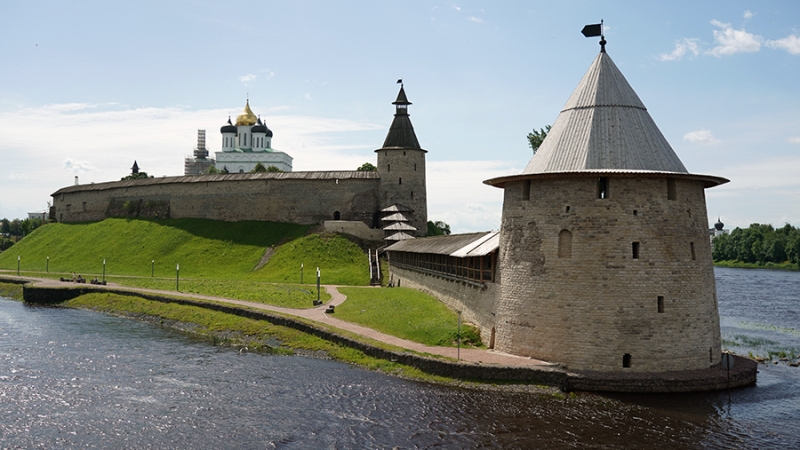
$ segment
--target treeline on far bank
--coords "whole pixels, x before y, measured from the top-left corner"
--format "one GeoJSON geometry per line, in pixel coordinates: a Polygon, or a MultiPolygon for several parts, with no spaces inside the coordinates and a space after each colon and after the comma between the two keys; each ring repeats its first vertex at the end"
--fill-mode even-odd
{"type": "Polygon", "coordinates": [[[722,262],[743,263],[757,265],[781,265],[796,269],[800,268],[800,228],[796,228],[789,224],[777,229],[768,224],[751,224],[748,228],[744,229],[736,227],[731,233],[718,236],[713,239],[713,258],[716,263],[722,262]]]}

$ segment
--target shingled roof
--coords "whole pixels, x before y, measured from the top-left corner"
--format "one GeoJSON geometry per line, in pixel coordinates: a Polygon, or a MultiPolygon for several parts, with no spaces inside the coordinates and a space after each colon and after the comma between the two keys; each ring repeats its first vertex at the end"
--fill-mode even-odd
{"type": "Polygon", "coordinates": [[[396,114],[388,132],[384,143],[382,149],[394,148],[421,149],[420,145],[416,136],[407,111],[407,106],[412,104],[407,99],[404,89],[401,85],[397,100],[392,104],[396,105],[396,114]]]}
{"type": "Polygon", "coordinates": [[[601,52],[596,57],[565,105],[536,153],[520,175],[486,180],[487,184],[502,187],[507,181],[529,175],[572,175],[605,173],[626,176],[647,175],[702,179],[708,187],[729,181],[723,178],[689,173],[658,128],[640,99],[607,53],[601,52]]]}

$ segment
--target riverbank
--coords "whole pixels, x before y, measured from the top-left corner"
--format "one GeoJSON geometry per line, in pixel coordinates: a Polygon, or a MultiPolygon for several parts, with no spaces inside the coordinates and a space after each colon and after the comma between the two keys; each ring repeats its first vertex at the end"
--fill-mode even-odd
{"type": "MultiPolygon", "coordinates": [[[[67,302],[86,294],[112,294],[124,297],[137,297],[143,301],[195,308],[189,316],[202,320],[209,311],[265,322],[297,331],[325,340],[336,346],[359,352],[355,354],[331,354],[334,358],[390,373],[399,372],[404,376],[431,381],[494,384],[544,385],[567,391],[579,390],[625,392],[688,392],[714,390],[755,384],[756,363],[748,359],[737,357],[737,362],[728,379],[720,364],[705,370],[655,373],[642,373],[636,372],[613,374],[594,372],[570,372],[558,366],[534,360],[482,350],[426,346],[385,335],[370,329],[338,320],[324,313],[324,309],[294,310],[235,300],[169,293],[138,289],[103,286],[65,286],[50,280],[40,280],[40,284],[26,284],[23,289],[25,301],[31,303],[56,304],[67,302]],[[374,358],[383,362],[358,362],[364,357],[374,358]],[[402,369],[398,366],[384,366],[388,363],[395,363],[413,369],[402,369]],[[461,360],[453,360],[457,350],[461,355],[461,360]]],[[[332,296],[342,302],[345,298],[333,288],[332,296]]],[[[164,317],[162,312],[149,315],[164,317]]]]}
{"type": "Polygon", "coordinates": [[[750,263],[739,261],[715,261],[714,266],[718,267],[735,268],[758,269],[766,269],[792,271],[800,271],[800,266],[788,262],[780,263],[776,263],[768,262],[763,264],[759,263],[750,263]]]}

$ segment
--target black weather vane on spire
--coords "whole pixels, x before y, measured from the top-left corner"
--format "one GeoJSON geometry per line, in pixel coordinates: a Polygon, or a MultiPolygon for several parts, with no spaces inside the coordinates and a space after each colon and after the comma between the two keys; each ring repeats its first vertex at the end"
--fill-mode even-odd
{"type": "Polygon", "coordinates": [[[605,44],[607,43],[604,37],[602,27],[603,29],[603,20],[598,24],[593,24],[587,25],[581,30],[582,34],[586,37],[591,37],[600,36],[601,38],[600,42],[601,48],[601,53],[605,53],[605,44]]]}
{"type": "Polygon", "coordinates": [[[401,87],[403,87],[403,82],[402,78],[397,80],[397,84],[401,84],[401,87]]]}

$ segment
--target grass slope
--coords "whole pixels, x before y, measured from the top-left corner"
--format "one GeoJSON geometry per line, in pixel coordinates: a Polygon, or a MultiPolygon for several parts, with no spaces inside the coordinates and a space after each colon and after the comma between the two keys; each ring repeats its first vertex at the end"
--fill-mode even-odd
{"type": "Polygon", "coordinates": [[[86,278],[102,274],[105,259],[107,276],[117,275],[151,277],[151,261],[155,261],[155,277],[174,278],[179,263],[181,278],[286,282],[299,283],[300,264],[306,266],[304,283],[315,283],[315,269],[319,266],[323,274],[322,283],[339,284],[368,284],[368,259],[357,245],[338,235],[305,235],[309,227],[293,224],[255,221],[225,222],[200,219],[136,220],[124,219],[107,219],[100,222],[72,224],[52,223],[39,228],[8,251],[0,253],[0,269],[17,270],[17,256],[21,256],[21,270],[44,272],[48,255],[50,273],[80,273],[86,278]],[[255,271],[267,247],[276,246],[275,251],[267,265],[255,271]]]}
{"type": "MultiPolygon", "coordinates": [[[[336,308],[336,318],[360,324],[391,335],[432,346],[457,346],[458,318],[457,314],[435,298],[413,289],[402,288],[339,288],[340,292],[347,296],[347,300],[336,308]]],[[[461,323],[462,345],[481,346],[479,331],[474,327],[461,323]]]]}

